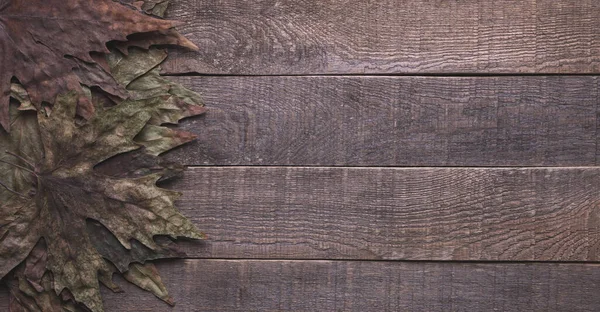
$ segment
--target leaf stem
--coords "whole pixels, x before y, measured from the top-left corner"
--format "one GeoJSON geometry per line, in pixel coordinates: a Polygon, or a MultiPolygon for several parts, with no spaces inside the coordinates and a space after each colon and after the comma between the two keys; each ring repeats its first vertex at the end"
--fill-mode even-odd
{"type": "Polygon", "coordinates": [[[24,157],[18,155],[9,151],[6,151],[6,154],[10,155],[19,159],[29,165],[30,167],[35,168],[35,166],[29,161],[24,157]]]}
{"type": "Polygon", "coordinates": [[[0,182],[0,186],[4,187],[5,189],[14,194],[18,196],[23,198],[28,199],[28,197],[10,188],[6,185],[4,183],[0,182]]]}
{"type": "Polygon", "coordinates": [[[0,159],[0,162],[3,163],[10,165],[23,170],[33,174],[37,176],[37,174],[33,171],[28,168],[12,163],[4,160],[0,159]]]}

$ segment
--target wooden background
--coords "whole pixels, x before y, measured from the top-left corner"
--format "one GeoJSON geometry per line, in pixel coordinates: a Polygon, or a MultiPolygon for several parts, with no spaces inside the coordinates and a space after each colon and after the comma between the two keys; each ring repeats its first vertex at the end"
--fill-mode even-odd
{"type": "MultiPolygon", "coordinates": [[[[200,134],[199,140],[167,155],[192,166],[184,178],[169,185],[186,192],[178,206],[211,238],[203,244],[185,243],[190,259],[159,262],[159,269],[178,306],[172,308],[121,280],[127,294],[104,293],[108,311],[600,311],[600,171],[598,155],[600,60],[600,1],[591,0],[175,0],[167,17],[187,23],[179,30],[200,46],[201,53],[174,50],[163,70],[175,80],[203,94],[209,114],[184,122],[182,128],[200,134]]],[[[0,310],[6,310],[6,293],[1,293],[0,310]]]]}

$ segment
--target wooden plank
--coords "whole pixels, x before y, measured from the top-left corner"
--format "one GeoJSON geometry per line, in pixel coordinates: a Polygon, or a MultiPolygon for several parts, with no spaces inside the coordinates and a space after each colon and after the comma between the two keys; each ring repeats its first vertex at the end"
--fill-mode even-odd
{"type": "Polygon", "coordinates": [[[599,261],[600,254],[600,168],[413,168],[217,167],[200,167],[188,170],[184,179],[173,186],[185,193],[179,204],[181,211],[192,219],[197,226],[208,234],[209,240],[204,244],[185,243],[190,257],[217,258],[327,259],[445,260],[599,261]]]}
{"type": "Polygon", "coordinates": [[[174,152],[171,157],[190,165],[262,165],[377,166],[587,166],[596,164],[597,129],[596,112],[599,102],[599,76],[493,77],[347,77],[177,77],[177,81],[203,94],[209,111],[206,116],[184,122],[182,128],[201,135],[198,141],[174,152]]]}
{"type": "MultiPolygon", "coordinates": [[[[310,261],[200,260],[162,262],[158,267],[169,290],[176,302],[175,308],[171,308],[151,295],[118,278],[126,293],[114,294],[105,289],[104,294],[106,312],[135,311],[161,312],[196,311],[422,311],[430,312],[441,311],[562,311],[595,312],[600,310],[600,298],[597,294],[600,283],[600,266],[596,264],[453,263],[310,261]]],[[[0,308],[7,304],[7,296],[5,290],[0,290],[0,308]]]]}
{"type": "Polygon", "coordinates": [[[248,74],[252,75],[309,74],[422,73],[600,73],[600,2],[593,0],[468,0],[464,1],[398,0],[365,1],[361,0],[280,0],[236,1],[181,0],[174,2],[167,16],[187,23],[179,30],[202,48],[200,53],[177,51],[163,68],[168,73],[248,74]]]}

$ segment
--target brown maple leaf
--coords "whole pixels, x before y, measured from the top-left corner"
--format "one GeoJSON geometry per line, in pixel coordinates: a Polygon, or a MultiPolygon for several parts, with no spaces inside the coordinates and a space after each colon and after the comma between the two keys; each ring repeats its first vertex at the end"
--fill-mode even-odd
{"type": "Polygon", "coordinates": [[[92,117],[94,107],[83,94],[80,84],[99,87],[109,93],[119,96],[126,96],[106,71],[94,61],[98,59],[96,53],[108,53],[106,43],[113,40],[127,41],[130,34],[142,33],[141,37],[132,38],[132,42],[125,45],[147,47],[152,44],[178,44],[192,48],[196,47],[172,29],[177,23],[148,16],[111,0],[0,0],[0,125],[6,130],[10,130],[9,107],[10,83],[14,76],[28,93],[34,106],[40,108],[42,102],[54,103],[56,95],[76,90],[78,104],[77,109],[78,114],[86,118],[92,117]],[[142,34],[151,32],[152,36],[142,34]]]}

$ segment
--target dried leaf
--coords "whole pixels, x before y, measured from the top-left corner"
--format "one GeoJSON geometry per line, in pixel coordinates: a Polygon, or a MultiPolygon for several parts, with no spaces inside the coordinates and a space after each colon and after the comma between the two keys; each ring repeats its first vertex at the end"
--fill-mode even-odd
{"type": "Polygon", "coordinates": [[[129,270],[124,275],[125,279],[143,289],[152,293],[156,296],[173,307],[174,303],[173,298],[169,295],[167,290],[161,279],[157,270],[152,263],[141,264],[137,263],[132,263],[129,270]]]}
{"type": "Polygon", "coordinates": [[[97,86],[114,95],[121,96],[126,95],[89,53],[108,53],[106,43],[113,40],[127,42],[127,36],[138,33],[151,33],[151,35],[141,34],[125,46],[138,46],[146,48],[154,44],[179,44],[192,48],[196,47],[172,29],[174,22],[153,18],[111,0],[9,0],[0,2],[0,124],[5,130],[10,130],[9,109],[9,99],[11,79],[15,76],[28,93],[34,106],[40,108],[42,102],[53,103],[57,95],[72,90],[76,91],[78,104],[77,111],[82,116],[88,118],[93,115],[93,106],[83,94],[80,83],[90,86],[97,86]]]}
{"type": "Polygon", "coordinates": [[[113,271],[96,248],[87,233],[86,219],[96,220],[113,233],[121,245],[128,249],[132,247],[132,240],[136,240],[151,250],[159,251],[163,248],[153,238],[158,235],[166,235],[173,238],[182,237],[199,238],[203,237],[188,220],[175,209],[173,204],[179,193],[158,188],[155,184],[162,174],[157,173],[135,178],[115,178],[99,174],[94,171],[94,166],[118,154],[134,150],[140,147],[133,139],[144,128],[152,116],[144,101],[131,101],[123,103],[98,113],[83,126],[78,126],[75,121],[77,97],[73,92],[59,97],[50,114],[37,114],[45,157],[36,161],[29,174],[35,179],[29,188],[36,193],[24,196],[10,195],[2,209],[0,235],[0,278],[4,276],[27,257],[39,240],[43,238],[47,244],[48,258],[46,267],[53,275],[54,289],[58,294],[66,288],[72,293],[75,300],[84,303],[91,311],[102,311],[102,305],[98,287],[98,275],[110,277],[113,271]]]}
{"type": "MultiPolygon", "coordinates": [[[[47,242],[46,280],[52,283],[46,285],[40,280],[41,289],[21,280],[34,280],[19,267],[13,275],[19,282],[13,305],[25,306],[31,311],[50,311],[57,302],[75,311],[83,311],[74,302],[84,303],[91,311],[101,311],[101,302],[98,292],[98,280],[115,291],[120,290],[111,280],[112,272],[119,271],[129,275],[131,279],[164,300],[169,301],[158,279],[153,276],[151,283],[142,280],[140,274],[127,273],[131,264],[159,258],[182,256],[168,239],[156,235],[181,236],[196,238],[203,237],[173,208],[173,201],[179,194],[155,187],[156,181],[182,169],[178,165],[164,164],[151,154],[157,154],[191,139],[177,140],[168,137],[162,138],[163,127],[157,126],[165,122],[175,123],[181,118],[201,113],[205,110],[193,103],[182,87],[169,82],[166,88],[154,84],[164,78],[155,76],[156,62],[138,62],[136,52],[120,58],[119,65],[131,64],[148,71],[132,81],[128,87],[137,86],[142,90],[130,90],[139,97],[108,108],[100,107],[93,118],[79,126],[75,118],[76,96],[72,94],[61,96],[48,114],[45,110],[36,116],[35,112],[18,110],[16,106],[12,106],[14,131],[7,136],[0,136],[0,149],[15,151],[25,149],[28,153],[17,152],[35,161],[34,174],[8,164],[1,164],[0,170],[13,173],[9,185],[21,194],[32,194],[30,198],[23,198],[4,189],[0,195],[11,205],[3,206],[0,221],[8,225],[0,230],[0,236],[6,235],[0,242],[0,272],[2,276],[26,258],[29,262],[33,255],[29,252],[41,237],[47,242]],[[102,165],[119,160],[118,174],[112,175],[102,165]],[[56,295],[64,289],[70,293],[71,301],[58,300],[56,295]],[[34,146],[44,146],[43,150],[33,150],[34,146]],[[112,157],[125,152],[124,157],[112,157]]],[[[24,167],[29,165],[21,159],[4,155],[6,161],[24,167]]]]}
{"type": "Polygon", "coordinates": [[[169,1],[165,0],[145,0],[142,6],[142,10],[147,13],[150,14],[158,16],[163,16],[168,6],[169,1]]]}
{"type": "MultiPolygon", "coordinates": [[[[0,192],[0,274],[11,290],[11,311],[103,311],[98,289],[99,281],[114,291],[121,290],[112,280],[113,273],[120,272],[131,282],[151,292],[168,303],[172,302],[155,268],[145,261],[162,258],[183,256],[170,239],[178,237],[202,238],[202,234],[174,208],[173,203],[178,193],[158,188],[156,182],[173,176],[183,171],[180,165],[164,162],[157,155],[193,139],[192,134],[161,126],[165,123],[175,124],[182,118],[204,113],[198,95],[159,76],[158,66],[167,55],[163,50],[155,49],[145,51],[133,47],[159,43],[185,43],[180,35],[169,29],[163,32],[164,39],[156,39],[156,33],[147,33],[127,43],[115,47],[127,50],[123,54],[113,50],[106,60],[98,54],[91,54],[92,61],[70,58],[82,83],[111,81],[100,85],[109,94],[124,89],[125,101],[84,86],[59,96],[53,105],[43,106],[30,98],[30,93],[19,83],[11,83],[9,95],[21,105],[9,105],[11,132],[2,134],[0,128],[0,173],[2,185],[0,192]],[[80,120],[82,101],[96,111],[87,122],[80,120]],[[113,72],[115,79],[107,74],[113,72]]],[[[140,7],[156,14],[163,14],[166,1],[145,0],[140,7]]],[[[0,22],[4,22],[5,6],[0,11],[0,22]]],[[[100,1],[100,5],[112,6],[105,1],[100,1]]]]}

